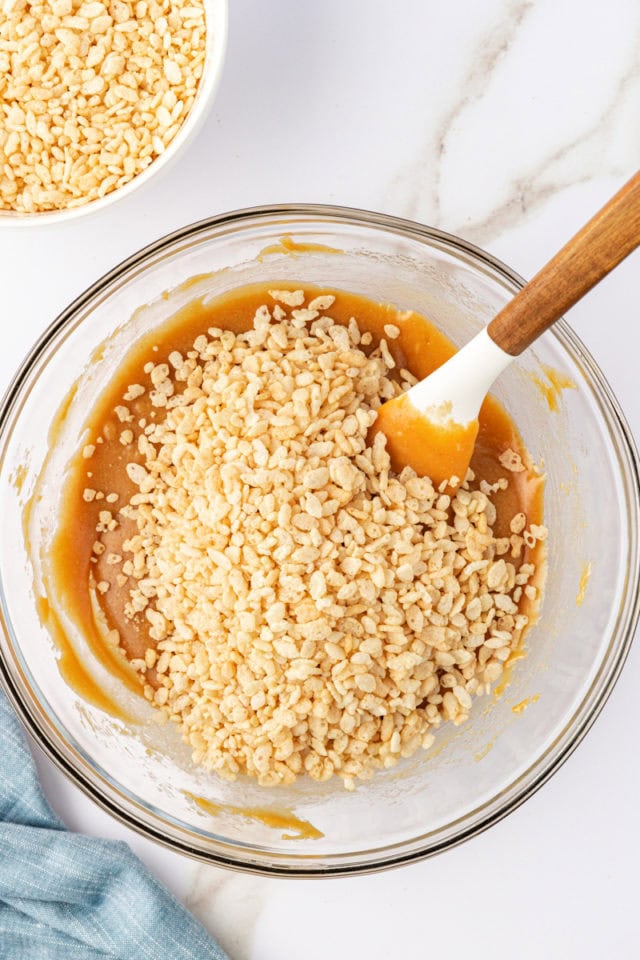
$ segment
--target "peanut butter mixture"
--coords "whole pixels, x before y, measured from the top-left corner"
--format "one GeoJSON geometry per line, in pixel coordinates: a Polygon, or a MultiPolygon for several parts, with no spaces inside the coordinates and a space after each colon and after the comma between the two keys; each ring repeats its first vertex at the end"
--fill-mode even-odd
{"type": "Polygon", "coordinates": [[[305,773],[320,781],[339,775],[347,788],[431,744],[441,722],[465,722],[475,698],[488,692],[521,642],[537,606],[542,575],[542,486],[511,420],[491,397],[484,405],[475,457],[466,479],[454,493],[409,469],[393,471],[383,435],[372,430],[380,404],[401,393],[454,352],[451,344],[422,317],[339,291],[290,286],[244,288],[205,306],[197,302],[133,348],[88,421],[86,442],[71,468],[53,558],[56,581],[69,613],[95,638],[94,600],[103,614],[108,643],[119,648],[139,675],[144,695],[181,728],[196,761],[228,778],[247,773],[266,785],[289,783],[305,773]]]}

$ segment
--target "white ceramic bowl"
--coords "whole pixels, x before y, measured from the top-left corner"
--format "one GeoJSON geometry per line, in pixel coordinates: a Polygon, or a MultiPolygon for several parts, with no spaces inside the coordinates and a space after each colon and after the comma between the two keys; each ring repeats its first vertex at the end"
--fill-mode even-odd
{"type": "Polygon", "coordinates": [[[0,229],[4,227],[30,226],[65,222],[103,210],[115,202],[128,196],[168,167],[198,132],[213,102],[221,76],[227,42],[228,22],[228,0],[204,0],[207,28],[205,66],[193,105],[179,131],[164,152],[152,164],[126,184],[103,197],[80,206],[66,209],[26,214],[0,209],[0,229]]]}

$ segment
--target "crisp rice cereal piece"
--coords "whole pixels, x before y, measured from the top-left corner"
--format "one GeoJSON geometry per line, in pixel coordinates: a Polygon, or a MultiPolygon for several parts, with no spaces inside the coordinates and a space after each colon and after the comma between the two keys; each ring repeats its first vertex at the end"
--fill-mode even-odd
{"type": "Polygon", "coordinates": [[[503,467],[511,472],[523,472],[526,468],[522,461],[520,454],[510,448],[498,456],[499,462],[503,467]]]}
{"type": "Polygon", "coordinates": [[[294,291],[272,289],[267,292],[273,299],[289,307],[300,307],[304,302],[305,297],[303,289],[294,291]]]}
{"type": "Polygon", "coordinates": [[[335,301],[335,295],[326,294],[324,295],[319,295],[311,300],[308,305],[308,309],[314,311],[321,311],[329,309],[335,301]]]}

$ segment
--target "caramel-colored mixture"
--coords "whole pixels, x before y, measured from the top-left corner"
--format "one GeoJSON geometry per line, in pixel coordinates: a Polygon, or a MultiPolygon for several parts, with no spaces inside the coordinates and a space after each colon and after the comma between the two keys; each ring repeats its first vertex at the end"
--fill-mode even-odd
{"type": "Polygon", "coordinates": [[[239,807],[234,805],[214,803],[206,799],[187,792],[186,795],[203,811],[214,816],[224,813],[231,813],[247,819],[256,821],[276,830],[282,830],[281,839],[288,840],[318,839],[325,836],[308,821],[298,818],[293,811],[285,808],[239,807]]]}
{"type": "Polygon", "coordinates": [[[546,401],[550,412],[559,412],[560,408],[560,397],[563,390],[570,389],[577,390],[577,384],[570,378],[551,367],[546,365],[542,365],[542,370],[546,380],[532,373],[531,378],[546,401]]]}
{"type": "MultiPolygon", "coordinates": [[[[121,652],[138,670],[147,691],[157,688],[155,647],[159,646],[147,614],[132,611],[131,544],[139,531],[134,511],[126,508],[141,490],[133,464],[145,465],[145,456],[138,444],[139,437],[154,424],[162,424],[167,408],[153,403],[153,374],[178,354],[188,356],[196,340],[212,328],[241,332],[251,329],[256,312],[269,298],[269,284],[236,290],[208,304],[196,301],[136,344],[124,361],[87,420],[85,444],[70,466],[59,528],[51,550],[53,581],[59,599],[102,661],[131,684],[131,674],[121,652]],[[108,630],[97,624],[93,604],[97,600],[108,630]]],[[[519,590],[518,613],[531,615],[542,566],[540,542],[520,536],[526,522],[529,527],[542,523],[542,480],[535,470],[513,423],[502,407],[490,396],[482,407],[478,437],[471,466],[475,474],[474,485],[504,483],[491,494],[497,514],[492,535],[511,542],[509,560],[517,572],[523,564],[536,565],[536,577],[526,590],[519,590]],[[514,528],[514,518],[523,515],[522,528],[514,528]]],[[[395,362],[395,371],[409,370],[417,379],[427,375],[455,352],[451,342],[423,317],[341,291],[287,284],[285,290],[303,290],[307,301],[323,295],[334,298],[330,310],[331,319],[346,327],[355,316],[360,332],[371,334],[371,343],[361,349],[371,353],[383,339],[395,362]]],[[[178,393],[186,384],[174,383],[170,389],[178,393]]],[[[326,771],[316,775],[326,780],[326,771]]],[[[513,650],[507,663],[518,654],[513,650]]]]}
{"type": "Polygon", "coordinates": [[[447,489],[453,490],[464,477],[467,465],[471,460],[478,432],[478,424],[475,420],[467,424],[461,424],[451,421],[439,423],[414,407],[406,393],[383,404],[372,428],[372,439],[379,431],[386,436],[386,447],[390,455],[392,466],[398,472],[408,465],[414,468],[419,475],[430,477],[436,485],[445,480],[449,481],[447,489]]]}

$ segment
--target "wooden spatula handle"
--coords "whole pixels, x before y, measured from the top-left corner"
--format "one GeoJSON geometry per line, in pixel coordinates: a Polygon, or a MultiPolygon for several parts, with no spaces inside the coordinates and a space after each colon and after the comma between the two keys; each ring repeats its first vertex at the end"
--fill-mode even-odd
{"type": "Polygon", "coordinates": [[[640,172],[637,172],[625,185],[542,269],[502,310],[488,325],[487,330],[494,342],[509,354],[517,356],[640,244],[640,172]]]}

